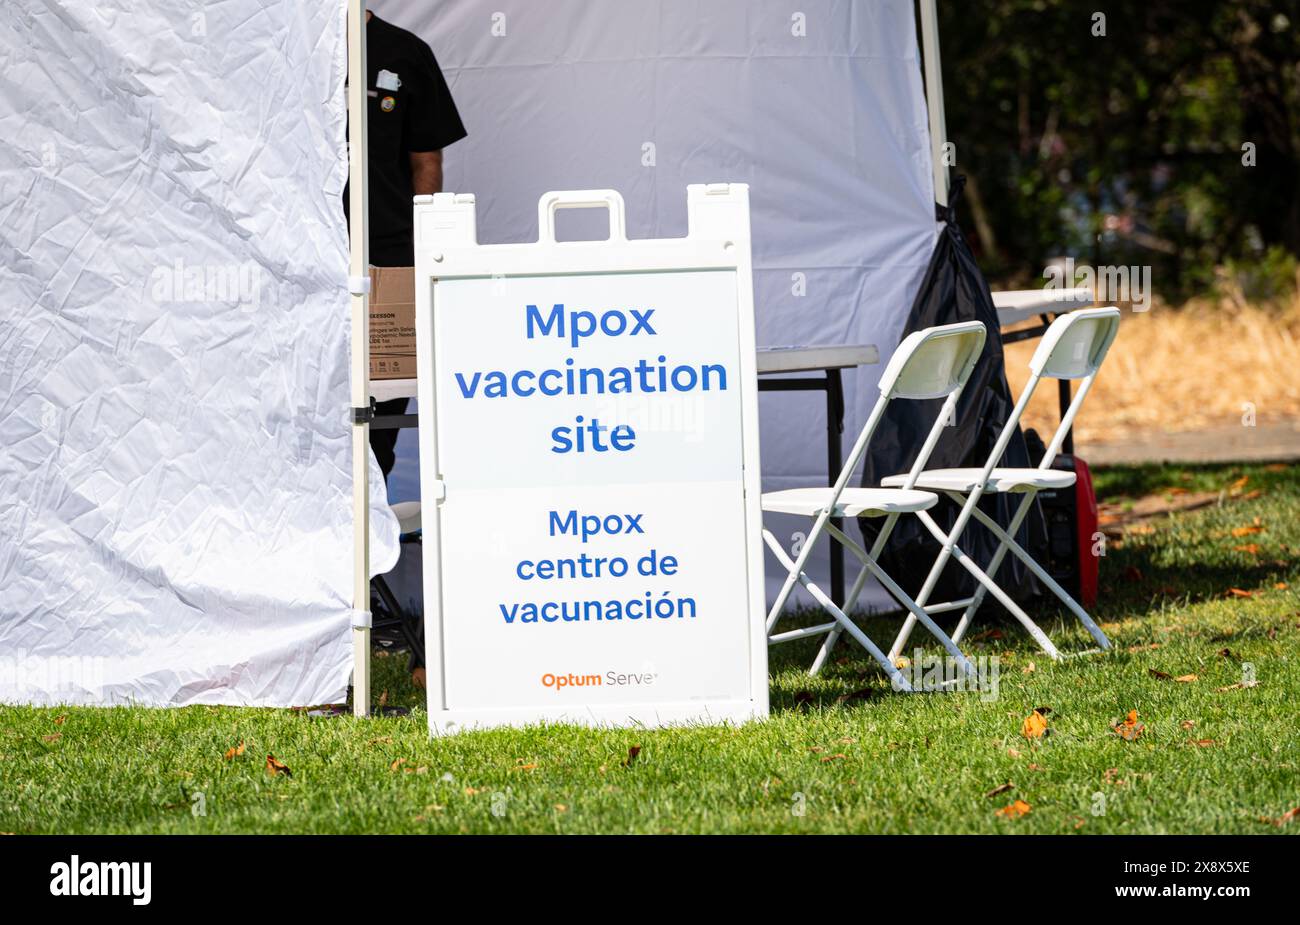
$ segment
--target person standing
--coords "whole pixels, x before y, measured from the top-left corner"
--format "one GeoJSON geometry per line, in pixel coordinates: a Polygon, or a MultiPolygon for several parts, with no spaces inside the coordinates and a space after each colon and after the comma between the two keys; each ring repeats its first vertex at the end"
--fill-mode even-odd
{"type": "MultiPolygon", "coordinates": [[[[412,266],[414,262],[412,197],[442,192],[443,150],[468,135],[436,59],[429,45],[411,32],[386,22],[367,10],[366,46],[367,64],[369,186],[368,195],[370,261],[373,266],[412,266]]],[[[395,463],[395,446],[399,430],[370,430],[370,443],[386,480],[395,463]]],[[[377,415],[405,414],[408,398],[377,403],[377,415]]],[[[347,192],[343,194],[346,212],[347,192]]]]}

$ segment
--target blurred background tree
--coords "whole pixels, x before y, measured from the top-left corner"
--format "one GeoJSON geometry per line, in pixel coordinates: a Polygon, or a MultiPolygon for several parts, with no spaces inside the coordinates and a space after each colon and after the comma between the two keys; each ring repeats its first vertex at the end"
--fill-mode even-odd
{"type": "Polygon", "coordinates": [[[1072,0],[939,0],[939,17],[949,140],[956,144],[954,173],[969,177],[961,220],[988,276],[1007,284],[1042,285],[1041,270],[1054,258],[1069,256],[1081,263],[1152,265],[1156,292],[1172,303],[1222,290],[1225,280],[1251,298],[1264,302],[1294,291],[1300,240],[1300,0],[1153,0],[1119,3],[1072,0]]]}

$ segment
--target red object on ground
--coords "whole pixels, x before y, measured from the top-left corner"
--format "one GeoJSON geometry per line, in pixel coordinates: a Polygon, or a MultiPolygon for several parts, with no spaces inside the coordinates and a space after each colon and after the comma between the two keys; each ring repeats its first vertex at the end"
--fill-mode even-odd
{"type": "Polygon", "coordinates": [[[1077,455],[1073,459],[1076,478],[1075,489],[1077,536],[1077,547],[1080,603],[1086,609],[1093,607],[1097,601],[1100,557],[1094,553],[1099,525],[1098,508],[1089,465],[1077,455]]]}

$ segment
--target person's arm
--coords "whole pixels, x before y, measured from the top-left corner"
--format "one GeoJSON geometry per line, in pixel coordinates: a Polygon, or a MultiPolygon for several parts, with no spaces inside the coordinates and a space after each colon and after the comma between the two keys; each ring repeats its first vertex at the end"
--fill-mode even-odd
{"type": "Polygon", "coordinates": [[[443,158],[441,150],[410,152],[410,158],[413,194],[418,195],[434,194],[442,191],[443,175],[443,158]]]}

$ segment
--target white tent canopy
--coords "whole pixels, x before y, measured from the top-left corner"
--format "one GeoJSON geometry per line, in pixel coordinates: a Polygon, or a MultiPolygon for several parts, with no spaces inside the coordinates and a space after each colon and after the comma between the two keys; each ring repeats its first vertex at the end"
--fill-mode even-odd
{"type": "MultiPolygon", "coordinates": [[[[234,0],[207,6],[68,1],[0,6],[5,89],[0,95],[0,196],[5,213],[0,254],[0,702],[307,704],[342,700],[351,670],[353,484],[349,428],[347,238],[340,201],[345,181],[344,1],[234,0]]],[[[396,523],[376,498],[372,565],[389,568],[396,557],[396,523]]]]}
{"type": "MultiPolygon", "coordinates": [[[[684,189],[689,182],[746,181],[751,188],[758,340],[763,345],[876,344],[886,360],[898,340],[936,238],[930,137],[912,0],[874,0],[868,3],[811,0],[796,7],[770,0],[658,0],[636,4],[586,0],[471,0],[434,6],[417,0],[372,0],[375,14],[416,33],[432,45],[470,134],[446,153],[445,189],[477,195],[480,240],[488,243],[536,240],[536,198],[549,189],[615,188],[626,198],[629,237],[670,237],[686,233],[684,189]]],[[[817,393],[768,393],[760,400],[762,461],[765,489],[797,487],[826,477],[825,409],[817,393]]],[[[846,434],[862,425],[880,365],[846,375],[846,434]]],[[[419,497],[414,434],[402,438],[390,492],[395,499],[419,497]]],[[[773,517],[774,533],[791,538],[807,525],[795,518],[773,517]]],[[[829,567],[824,553],[809,568],[816,578],[829,567]]]]}
{"type": "MultiPolygon", "coordinates": [[[[366,255],[349,249],[339,201],[345,177],[345,0],[230,0],[197,12],[117,1],[91,5],[55,0],[36,12],[7,6],[0,13],[8,91],[0,95],[0,188],[7,212],[0,247],[5,306],[0,324],[0,513],[0,701],[297,704],[340,700],[354,661],[347,642],[370,573],[392,567],[397,527],[382,500],[377,470],[354,469],[347,409],[366,395],[364,358],[355,357],[349,396],[348,340],[364,343],[364,296],[347,295],[366,255]]],[[[759,342],[771,344],[875,343],[886,358],[895,345],[934,242],[932,155],[911,0],[808,0],[798,12],[770,0],[656,0],[620,4],[579,0],[470,0],[433,6],[413,0],[375,0],[373,10],[431,42],[471,133],[447,155],[446,189],[477,193],[483,242],[533,240],[537,196],[547,189],[612,187],[624,194],[632,237],[684,234],[683,187],[693,181],[742,181],[752,185],[759,342]]],[[[808,395],[765,395],[761,452],[768,487],[803,485],[824,475],[824,412],[808,395]]],[[[848,376],[848,430],[860,425],[878,367],[848,376]]],[[[409,458],[393,489],[414,495],[409,458]]],[[[356,666],[366,664],[368,635],[357,633],[356,666]]]]}

